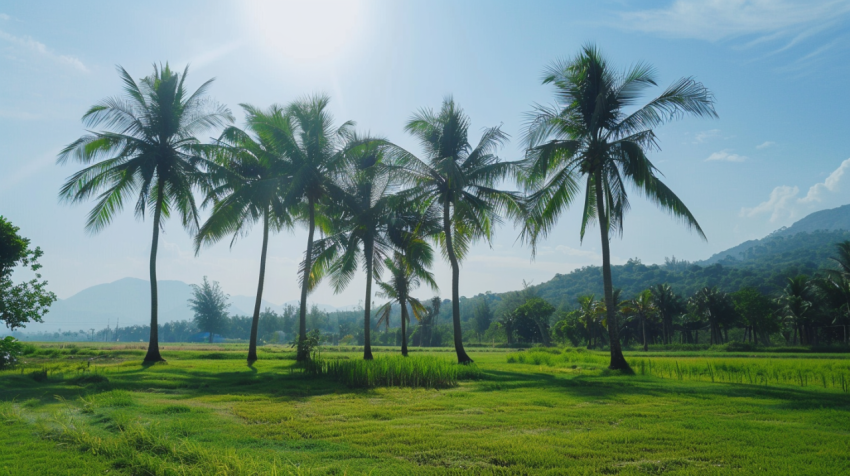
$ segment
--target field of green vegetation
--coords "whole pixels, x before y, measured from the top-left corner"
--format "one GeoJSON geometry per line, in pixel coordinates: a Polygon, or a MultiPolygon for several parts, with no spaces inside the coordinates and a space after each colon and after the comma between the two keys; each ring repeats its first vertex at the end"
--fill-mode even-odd
{"type": "Polygon", "coordinates": [[[846,354],[727,354],[706,352],[626,353],[638,375],[627,376],[605,370],[607,354],[575,349],[517,350],[479,349],[471,354],[477,364],[458,367],[450,350],[413,351],[407,360],[396,356],[398,349],[378,348],[372,365],[359,359],[359,349],[325,347],[306,371],[295,367],[294,354],[286,347],[260,347],[258,362],[250,368],[244,363],[245,345],[174,345],[162,347],[167,362],[143,367],[144,345],[92,345],[45,344],[30,348],[23,366],[0,373],[0,474],[150,474],[154,475],[353,474],[848,474],[850,469],[850,357],[846,354]]]}

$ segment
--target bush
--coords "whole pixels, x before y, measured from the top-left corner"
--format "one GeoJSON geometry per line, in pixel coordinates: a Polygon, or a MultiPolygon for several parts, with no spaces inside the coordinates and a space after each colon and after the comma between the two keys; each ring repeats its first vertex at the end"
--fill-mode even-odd
{"type": "Polygon", "coordinates": [[[294,339],[290,344],[290,348],[296,348],[299,355],[303,351],[308,355],[312,355],[320,345],[321,339],[321,333],[318,329],[314,329],[306,333],[306,336],[303,342],[299,341],[299,336],[296,335],[294,339]]]}
{"type": "Polygon", "coordinates": [[[23,353],[24,349],[22,344],[12,336],[8,336],[1,340],[0,341],[0,370],[10,368],[17,364],[20,357],[23,353]]]}

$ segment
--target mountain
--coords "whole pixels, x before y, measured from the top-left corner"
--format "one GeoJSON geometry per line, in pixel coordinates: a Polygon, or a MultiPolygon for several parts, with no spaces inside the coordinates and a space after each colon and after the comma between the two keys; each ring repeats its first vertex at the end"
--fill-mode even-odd
{"type": "MultiPolygon", "coordinates": [[[[59,300],[53,304],[43,323],[31,323],[22,331],[27,332],[54,332],[60,329],[73,331],[104,328],[108,325],[114,328],[116,324],[121,326],[144,325],[150,323],[150,288],[149,281],[135,278],[124,278],[114,282],[96,285],[85,289],[66,299],[59,300]]],[[[181,281],[167,280],[159,280],[158,285],[159,313],[158,318],[160,323],[193,319],[193,313],[188,304],[192,291],[191,285],[181,281]]],[[[230,306],[228,310],[231,315],[252,315],[255,303],[255,296],[234,295],[229,297],[230,306]]],[[[283,306],[262,300],[262,309],[270,308],[278,312],[283,311],[283,306]]],[[[337,311],[335,307],[316,303],[320,309],[327,312],[337,311]]],[[[298,305],[299,301],[292,301],[286,304],[298,305]]]]}
{"type": "MultiPolygon", "coordinates": [[[[691,263],[672,259],[661,265],[644,265],[638,260],[630,260],[627,264],[612,267],[614,287],[621,289],[622,298],[630,298],[650,286],[661,283],[669,283],[680,295],[689,296],[704,286],[716,286],[729,293],[746,286],[755,287],[768,294],[776,295],[786,286],[787,278],[802,274],[812,275],[832,265],[830,258],[835,256],[837,242],[850,240],[850,204],[840,207],[811,214],[788,227],[780,229],[760,240],[751,240],[717,254],[704,261],[691,263]]],[[[589,294],[601,297],[603,293],[600,267],[590,266],[565,274],[558,274],[552,280],[532,287],[540,296],[556,305],[574,307],[578,296],[589,294]]]]}
{"type": "MultiPolygon", "coordinates": [[[[734,247],[716,254],[706,260],[696,263],[702,265],[709,265],[719,263],[733,265],[736,261],[740,264],[759,255],[777,254],[766,250],[772,247],[782,247],[783,251],[795,253],[806,249],[823,248],[824,243],[808,243],[803,239],[794,240],[794,237],[802,233],[818,235],[816,232],[840,232],[834,236],[840,237],[842,231],[850,231],[850,204],[836,208],[815,212],[805,217],[788,227],[780,228],[761,240],[750,240],[734,247]],[[786,245],[778,245],[785,240],[786,245]]],[[[833,235],[831,233],[819,234],[821,238],[833,235]]]]}

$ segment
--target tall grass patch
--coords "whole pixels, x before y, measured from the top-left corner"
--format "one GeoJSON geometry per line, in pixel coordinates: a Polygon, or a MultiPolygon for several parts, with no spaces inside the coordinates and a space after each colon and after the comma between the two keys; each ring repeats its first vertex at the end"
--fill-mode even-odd
{"type": "Polygon", "coordinates": [[[606,356],[594,353],[581,348],[569,348],[561,350],[552,348],[533,348],[526,351],[511,353],[506,356],[507,363],[514,363],[553,367],[594,368],[608,367],[609,360],[606,356]]]}
{"type": "Polygon", "coordinates": [[[371,361],[356,359],[328,359],[317,354],[303,366],[305,373],[315,376],[327,376],[335,379],[350,387],[357,388],[393,387],[430,388],[447,388],[455,386],[461,380],[478,378],[481,371],[474,365],[460,365],[445,359],[429,356],[402,357],[398,356],[378,357],[371,361]]]}
{"type": "Polygon", "coordinates": [[[752,358],[631,358],[631,365],[638,374],[681,380],[762,385],[787,385],[803,387],[815,386],[850,393],[850,363],[845,359],[774,359],[752,358]]]}

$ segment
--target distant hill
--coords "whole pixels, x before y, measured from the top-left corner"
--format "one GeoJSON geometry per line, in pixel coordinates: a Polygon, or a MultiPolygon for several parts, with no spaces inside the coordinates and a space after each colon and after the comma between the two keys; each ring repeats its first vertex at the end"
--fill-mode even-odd
{"type": "MultiPolygon", "coordinates": [[[[761,240],[751,240],[714,255],[706,260],[696,263],[703,265],[721,263],[733,265],[736,261],[740,264],[761,255],[777,253],[769,251],[770,248],[777,247],[782,248],[783,252],[790,252],[794,253],[807,249],[823,248],[824,242],[808,243],[804,240],[793,240],[795,236],[801,233],[830,232],[842,232],[850,231],[850,205],[845,205],[837,208],[815,212],[799,220],[789,227],[780,228],[761,240]],[[783,239],[792,240],[781,244],[783,239]]],[[[839,233],[834,235],[821,233],[820,238],[825,238],[831,236],[843,236],[839,233]]]]}
{"type": "MultiPolygon", "coordinates": [[[[704,286],[716,286],[727,291],[734,291],[746,286],[756,287],[766,293],[777,294],[785,287],[786,278],[802,274],[811,275],[831,265],[829,258],[835,255],[835,244],[850,239],[850,204],[838,208],[812,213],[789,227],[782,228],[759,240],[751,240],[717,254],[704,261],[692,263],[672,260],[660,265],[644,265],[638,260],[630,260],[627,264],[612,267],[614,286],[621,289],[623,298],[631,297],[650,286],[660,283],[668,283],[680,294],[688,296],[704,286]]],[[[568,274],[558,274],[550,281],[533,286],[540,296],[555,304],[574,308],[577,297],[591,293],[601,298],[603,291],[600,267],[592,266],[576,270],[568,274]]]]}
{"type": "MultiPolygon", "coordinates": [[[[109,325],[113,328],[118,322],[121,326],[142,325],[150,323],[150,288],[149,281],[135,278],[124,278],[117,281],[89,287],[66,299],[60,300],[53,304],[43,323],[31,323],[22,331],[27,332],[54,332],[60,329],[67,331],[87,330],[91,328],[100,329],[109,325]]],[[[159,313],[159,323],[193,319],[193,314],[188,305],[192,292],[191,286],[181,281],[167,280],[159,280],[158,285],[159,313]]],[[[230,303],[229,314],[234,315],[252,315],[256,297],[236,295],[229,298],[230,303]]],[[[263,300],[262,309],[271,308],[278,312],[282,311],[283,306],[263,300]]],[[[331,312],[338,309],[332,306],[317,304],[322,311],[331,312]]],[[[287,304],[298,304],[298,300],[287,304]]]]}

